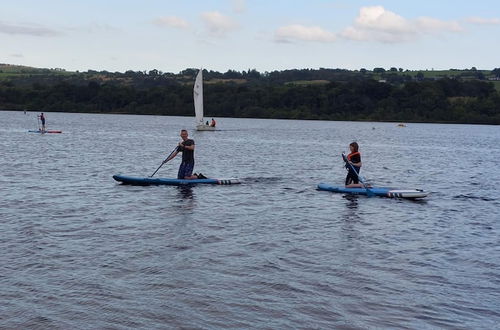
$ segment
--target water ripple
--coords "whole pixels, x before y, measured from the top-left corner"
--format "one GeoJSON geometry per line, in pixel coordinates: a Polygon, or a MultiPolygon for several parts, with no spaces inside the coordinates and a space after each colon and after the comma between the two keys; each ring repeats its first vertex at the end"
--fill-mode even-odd
{"type": "MultiPolygon", "coordinates": [[[[411,124],[403,130],[390,123],[368,123],[241,119],[220,119],[221,132],[190,132],[196,143],[197,170],[210,176],[239,177],[244,184],[232,186],[154,187],[121,186],[110,178],[115,173],[149,176],[177,141],[179,128],[192,127],[192,118],[48,113],[49,123],[65,133],[42,136],[25,132],[33,122],[34,113],[0,112],[0,147],[4,153],[0,161],[0,221],[3,227],[0,236],[0,328],[197,328],[321,329],[414,328],[493,329],[500,321],[500,277],[498,212],[500,204],[498,167],[499,133],[496,126],[411,124]],[[373,184],[406,188],[424,188],[432,193],[425,201],[409,201],[325,193],[315,189],[317,182],[343,183],[345,172],[339,155],[353,139],[360,143],[363,154],[363,173],[373,184]],[[471,149],[478,153],[471,159],[471,149]]],[[[158,177],[176,176],[176,159],[159,170],[158,177]]]]}

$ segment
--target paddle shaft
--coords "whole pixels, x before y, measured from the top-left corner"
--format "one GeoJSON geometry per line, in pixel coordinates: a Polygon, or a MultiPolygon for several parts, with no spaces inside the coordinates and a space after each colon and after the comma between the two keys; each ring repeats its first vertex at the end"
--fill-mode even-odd
{"type": "Polygon", "coordinates": [[[167,161],[170,156],[176,151],[177,151],[177,147],[174,148],[174,149],[169,155],[154,172],[150,177],[153,177],[156,173],[167,161]]]}

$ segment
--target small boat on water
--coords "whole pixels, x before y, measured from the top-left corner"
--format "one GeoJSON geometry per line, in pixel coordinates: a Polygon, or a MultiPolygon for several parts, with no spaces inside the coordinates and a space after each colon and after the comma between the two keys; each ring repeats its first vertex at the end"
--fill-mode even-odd
{"type": "Polygon", "coordinates": [[[202,69],[200,69],[197,75],[194,86],[193,90],[194,106],[195,110],[196,130],[199,131],[214,131],[216,130],[215,126],[207,125],[204,120],[203,97],[203,82],[202,69]]]}

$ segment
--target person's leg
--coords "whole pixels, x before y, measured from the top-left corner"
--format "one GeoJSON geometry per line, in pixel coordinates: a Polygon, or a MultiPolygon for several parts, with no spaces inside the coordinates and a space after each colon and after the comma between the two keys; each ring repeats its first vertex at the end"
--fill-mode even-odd
{"type": "Polygon", "coordinates": [[[186,163],[185,166],[184,176],[183,178],[187,180],[199,179],[197,175],[193,175],[194,163],[186,163]]]}
{"type": "Polygon", "coordinates": [[[178,179],[184,179],[185,175],[185,166],[186,164],[182,162],[181,163],[179,167],[177,178],[178,179]]]}
{"type": "Polygon", "coordinates": [[[351,171],[349,171],[346,177],[345,181],[345,185],[346,187],[351,184],[353,183],[354,177],[352,175],[351,171]]]}

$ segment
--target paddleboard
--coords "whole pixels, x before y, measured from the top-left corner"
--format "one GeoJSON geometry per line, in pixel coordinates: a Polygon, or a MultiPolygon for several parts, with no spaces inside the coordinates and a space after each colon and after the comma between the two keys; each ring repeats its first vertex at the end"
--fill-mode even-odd
{"type": "Polygon", "coordinates": [[[62,131],[60,130],[47,130],[43,131],[39,130],[30,130],[27,132],[34,133],[43,133],[41,134],[50,133],[62,133],[62,131]]]}
{"type": "Polygon", "coordinates": [[[171,178],[162,178],[140,177],[125,176],[125,175],[118,174],[113,176],[113,179],[124,184],[135,185],[173,185],[177,186],[182,185],[205,184],[212,184],[225,185],[238,184],[241,182],[239,180],[234,178],[228,179],[198,179],[190,180],[171,178]]]}
{"type": "MultiPolygon", "coordinates": [[[[396,198],[401,198],[414,199],[427,197],[429,193],[423,190],[419,189],[396,189],[385,187],[373,187],[368,189],[375,195],[383,197],[396,198]]],[[[357,195],[367,195],[368,193],[366,188],[347,188],[343,186],[337,186],[327,183],[320,183],[318,186],[318,190],[328,191],[337,193],[341,193],[357,195]]]]}

